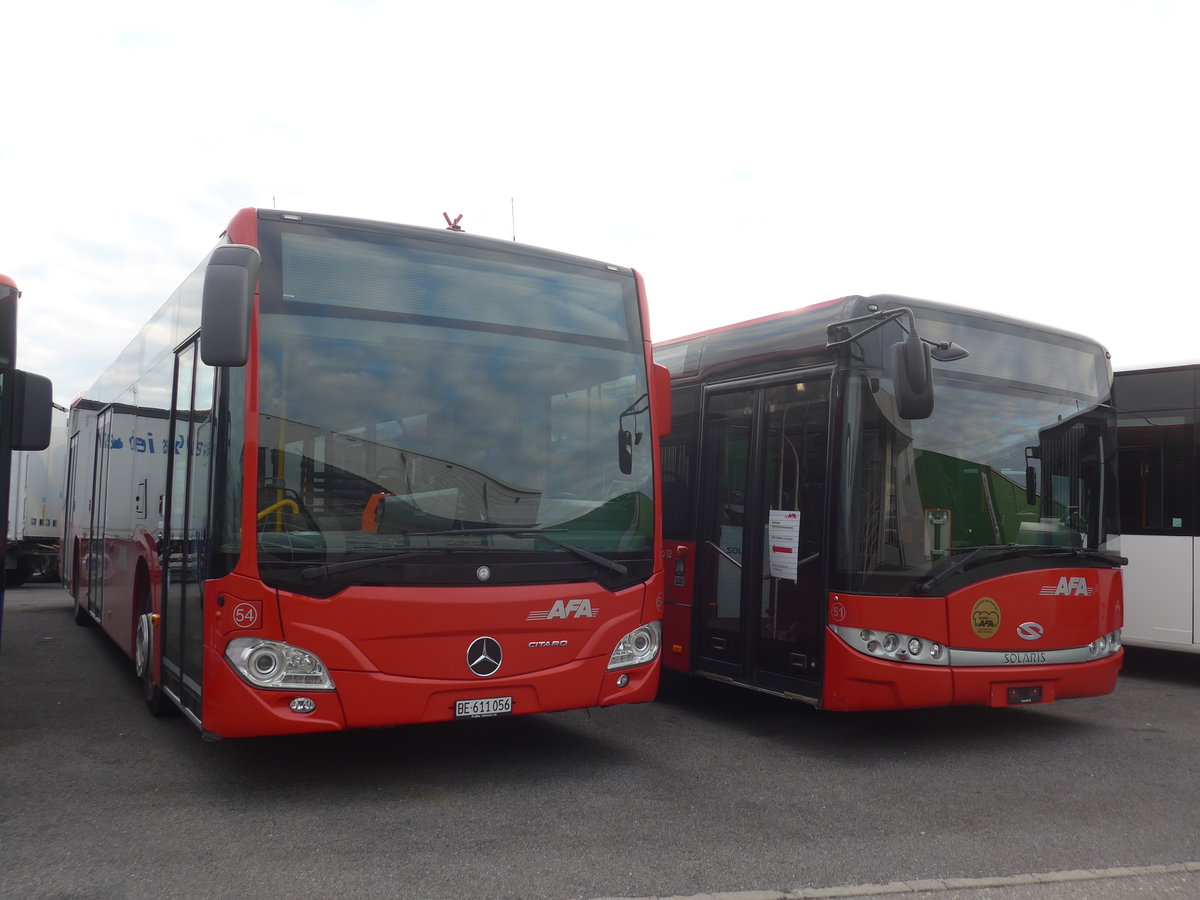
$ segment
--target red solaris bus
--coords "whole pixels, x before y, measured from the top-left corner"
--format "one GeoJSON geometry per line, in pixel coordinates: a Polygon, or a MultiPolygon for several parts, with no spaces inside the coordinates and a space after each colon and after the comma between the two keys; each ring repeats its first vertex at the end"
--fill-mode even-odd
{"type": "Polygon", "coordinates": [[[869,710],[956,705],[1008,706],[1109,693],[1121,668],[1122,582],[1117,540],[1116,418],[1111,401],[1113,376],[1106,351],[1089,339],[1010,318],[895,296],[853,297],[657,344],[654,357],[673,375],[673,428],[663,445],[664,536],[669,562],[663,666],[839,710],[869,710]]]}
{"type": "Polygon", "coordinates": [[[669,427],[669,377],[652,365],[643,281],[627,268],[463,233],[281,211],[244,209],[235,216],[218,244],[71,411],[62,570],[80,624],[98,623],[133,659],[151,712],[179,708],[208,736],[255,736],[537,712],[651,700],[658,689],[662,586],[657,477],[659,432],[669,427]]]}

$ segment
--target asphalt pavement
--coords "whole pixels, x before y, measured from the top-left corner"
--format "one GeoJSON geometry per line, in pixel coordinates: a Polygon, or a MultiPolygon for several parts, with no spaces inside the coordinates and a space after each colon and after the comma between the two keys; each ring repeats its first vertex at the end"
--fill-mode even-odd
{"type": "Polygon", "coordinates": [[[1113,696],[1013,710],[934,710],[844,716],[711,682],[670,679],[655,704],[291,738],[209,742],[186,719],[149,717],[130,661],[98,629],[75,626],[68,597],[58,585],[31,585],[8,592],[0,648],[0,898],[85,898],[334,897],[433,900],[595,900],[606,898],[729,900],[928,897],[932,900],[1051,900],[1200,897],[1200,656],[1133,656],[1113,696]]]}

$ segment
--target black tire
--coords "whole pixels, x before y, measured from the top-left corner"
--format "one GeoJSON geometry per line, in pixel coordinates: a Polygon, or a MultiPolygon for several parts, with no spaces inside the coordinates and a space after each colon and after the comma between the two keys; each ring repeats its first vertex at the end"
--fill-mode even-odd
{"type": "Polygon", "coordinates": [[[88,627],[94,624],[94,620],[81,604],[77,593],[81,588],[80,574],[81,570],[81,555],[78,543],[74,546],[73,581],[69,588],[73,598],[73,616],[75,624],[82,627],[88,627]]]}
{"type": "Polygon", "coordinates": [[[159,645],[160,630],[151,613],[149,591],[144,573],[140,571],[136,580],[136,602],[139,612],[136,624],[134,661],[136,674],[142,686],[143,697],[152,716],[161,717],[173,714],[175,707],[160,685],[153,681],[152,664],[156,654],[160,652],[159,645]]]}
{"type": "Polygon", "coordinates": [[[89,627],[94,624],[94,620],[81,605],[78,598],[73,596],[73,618],[76,625],[83,627],[89,627]]]}

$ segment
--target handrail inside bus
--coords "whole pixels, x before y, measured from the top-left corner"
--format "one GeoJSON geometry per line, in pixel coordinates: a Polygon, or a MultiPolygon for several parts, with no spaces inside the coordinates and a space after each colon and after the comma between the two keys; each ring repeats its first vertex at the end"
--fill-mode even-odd
{"type": "Polygon", "coordinates": [[[719,554],[740,569],[742,568],[742,563],[711,541],[705,541],[706,545],[711,547],[719,554]]]}
{"type": "Polygon", "coordinates": [[[274,512],[281,510],[284,506],[290,506],[290,512],[295,515],[299,515],[300,510],[299,505],[295,500],[288,498],[283,498],[260,511],[256,516],[260,520],[274,512]]]}

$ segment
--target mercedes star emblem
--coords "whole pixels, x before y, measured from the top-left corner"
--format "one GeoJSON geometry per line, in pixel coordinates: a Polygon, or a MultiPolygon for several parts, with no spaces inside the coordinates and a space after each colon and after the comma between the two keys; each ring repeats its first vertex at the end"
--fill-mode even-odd
{"type": "Polygon", "coordinates": [[[496,673],[501,666],[502,658],[502,651],[499,643],[493,637],[479,637],[471,643],[467,652],[467,662],[471,671],[478,676],[487,677],[496,673]]]}

